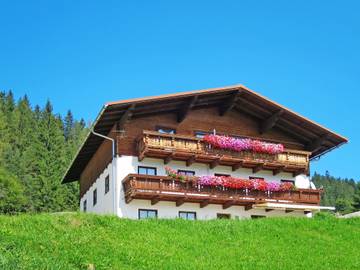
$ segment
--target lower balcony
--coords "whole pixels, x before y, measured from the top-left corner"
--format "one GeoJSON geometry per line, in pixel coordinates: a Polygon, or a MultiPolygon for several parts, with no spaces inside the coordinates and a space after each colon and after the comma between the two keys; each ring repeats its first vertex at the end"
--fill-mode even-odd
{"type": "Polygon", "coordinates": [[[209,204],[220,204],[225,209],[236,205],[245,206],[245,210],[250,210],[254,206],[269,203],[281,204],[286,205],[292,204],[297,205],[309,205],[309,207],[319,206],[320,202],[321,190],[303,189],[299,189],[291,191],[281,191],[273,192],[257,191],[253,190],[251,191],[219,187],[199,186],[190,182],[182,182],[171,178],[167,176],[155,176],[135,174],[129,174],[123,181],[124,190],[126,203],[130,203],[134,199],[138,199],[151,200],[151,204],[154,205],[161,201],[169,201],[176,202],[176,207],[180,206],[184,203],[199,203],[201,208],[205,207],[209,204]]]}

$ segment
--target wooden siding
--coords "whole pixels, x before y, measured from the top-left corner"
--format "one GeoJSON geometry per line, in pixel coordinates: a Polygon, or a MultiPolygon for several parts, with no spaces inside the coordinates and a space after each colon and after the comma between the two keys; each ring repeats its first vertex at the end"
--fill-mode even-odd
{"type": "Polygon", "coordinates": [[[272,140],[284,143],[287,148],[298,150],[304,150],[304,146],[293,138],[274,128],[263,135],[259,133],[259,122],[243,113],[232,111],[224,116],[219,116],[218,109],[213,107],[206,109],[192,110],[181,123],[177,123],[177,115],[173,113],[160,114],[156,115],[133,119],[125,125],[125,137],[118,139],[118,153],[122,155],[137,155],[136,148],[136,141],[142,134],[144,130],[155,130],[157,126],[168,127],[175,128],[177,134],[194,136],[194,131],[211,131],[215,128],[218,133],[241,136],[245,136],[256,137],[265,140],[272,140]]]}
{"type": "MultiPolygon", "coordinates": [[[[104,140],[99,148],[93,156],[83,172],[80,177],[80,199],[96,180],[109,164],[112,159],[112,143],[108,140],[104,140]]],[[[113,134],[113,132],[110,133],[113,134]]]]}

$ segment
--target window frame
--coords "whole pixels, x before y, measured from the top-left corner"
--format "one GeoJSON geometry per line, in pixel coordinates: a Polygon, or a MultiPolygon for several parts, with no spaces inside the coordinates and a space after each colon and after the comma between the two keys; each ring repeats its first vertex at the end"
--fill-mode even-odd
{"type": "Polygon", "coordinates": [[[97,203],[97,188],[93,190],[93,205],[94,207],[97,203]]]}
{"type": "Polygon", "coordinates": [[[176,128],[165,126],[157,126],[156,125],[155,130],[158,132],[162,134],[164,134],[173,135],[177,133],[176,130],[176,128]],[[163,130],[166,132],[162,132],[158,130],[163,130]],[[172,131],[172,133],[167,132],[165,131],[172,131]]]}
{"type": "Polygon", "coordinates": [[[219,177],[231,177],[231,174],[216,173],[214,173],[214,176],[219,177]]]}
{"type": "Polygon", "coordinates": [[[181,175],[188,176],[195,176],[195,171],[190,170],[186,170],[178,169],[177,173],[179,174],[184,173],[184,174],[181,175]],[[191,174],[186,174],[188,173],[193,173],[191,174]]]}
{"type": "Polygon", "coordinates": [[[139,208],[138,211],[138,219],[140,220],[147,219],[151,219],[148,217],[148,213],[146,218],[140,218],[140,213],[141,211],[154,212],[155,214],[155,219],[159,218],[158,217],[158,210],[156,209],[149,209],[139,208]]]}
{"type": "Polygon", "coordinates": [[[265,178],[263,177],[261,177],[249,176],[249,180],[255,180],[256,179],[265,180],[265,178]]]}
{"type": "Polygon", "coordinates": [[[185,220],[197,220],[197,213],[194,211],[179,211],[178,213],[178,217],[185,220]],[[192,214],[194,215],[194,219],[190,219],[188,218],[188,214],[192,214]],[[186,218],[184,218],[180,216],[182,214],[186,214],[186,218]]]}
{"type": "Polygon", "coordinates": [[[208,131],[198,130],[194,130],[194,132],[193,132],[195,137],[199,139],[203,139],[205,135],[209,135],[213,134],[213,131],[208,131]]]}
{"type": "Polygon", "coordinates": [[[281,179],[280,182],[283,183],[293,183],[291,184],[295,185],[295,180],[281,179]]]}
{"type": "Polygon", "coordinates": [[[108,174],[105,178],[105,182],[104,180],[105,184],[105,193],[103,194],[107,194],[110,190],[110,177],[108,174]]]}
{"type": "Polygon", "coordinates": [[[146,169],[147,172],[147,169],[154,169],[154,174],[147,174],[147,173],[144,175],[150,175],[157,176],[157,167],[144,166],[140,166],[139,164],[138,169],[138,174],[140,174],[140,169],[146,169]]]}
{"type": "Polygon", "coordinates": [[[217,213],[217,219],[231,219],[231,214],[227,213],[217,213]]]}

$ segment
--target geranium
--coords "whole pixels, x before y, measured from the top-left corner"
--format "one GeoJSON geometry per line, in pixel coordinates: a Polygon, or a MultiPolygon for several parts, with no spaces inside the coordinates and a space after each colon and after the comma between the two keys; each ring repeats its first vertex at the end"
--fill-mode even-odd
{"type": "Polygon", "coordinates": [[[281,144],[277,144],[265,142],[257,140],[254,140],[246,138],[240,139],[242,138],[236,138],[227,136],[213,135],[207,135],[202,139],[206,142],[216,148],[222,149],[226,149],[240,152],[241,151],[251,151],[260,153],[277,154],[284,152],[284,146],[281,144]]]}
{"type": "Polygon", "coordinates": [[[294,184],[290,182],[280,183],[275,181],[267,182],[263,178],[251,179],[244,179],[235,177],[227,176],[211,176],[207,175],[198,177],[194,176],[187,176],[177,172],[169,167],[165,167],[167,175],[176,180],[184,182],[192,182],[193,185],[204,186],[225,187],[234,189],[249,190],[268,191],[272,192],[283,191],[289,191],[297,189],[294,184]]]}
{"type": "Polygon", "coordinates": [[[295,190],[296,188],[294,184],[289,182],[284,182],[286,183],[281,183],[280,188],[279,190],[282,191],[288,191],[295,190]]]}

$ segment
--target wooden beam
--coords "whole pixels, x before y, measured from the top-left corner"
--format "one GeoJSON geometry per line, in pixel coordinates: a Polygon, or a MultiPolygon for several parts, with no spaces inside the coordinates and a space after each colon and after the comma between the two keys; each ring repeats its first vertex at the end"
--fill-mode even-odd
{"type": "Polygon", "coordinates": [[[285,213],[289,213],[294,212],[294,210],[288,209],[287,210],[286,208],[285,213]]]}
{"type": "Polygon", "coordinates": [[[256,173],[263,169],[263,164],[260,164],[258,165],[252,169],[253,173],[256,173]]]}
{"type": "Polygon", "coordinates": [[[266,212],[269,212],[275,210],[273,209],[265,209],[266,212]]]}
{"type": "Polygon", "coordinates": [[[306,170],[303,169],[293,172],[293,177],[295,177],[301,174],[305,174],[305,171],[306,170]]]}
{"type": "Polygon", "coordinates": [[[122,131],[124,129],[124,125],[132,118],[134,109],[135,109],[135,104],[132,104],[125,112],[121,117],[119,121],[117,122],[116,127],[116,131],[122,131]]]}
{"type": "Polygon", "coordinates": [[[209,204],[209,200],[205,200],[200,203],[200,208],[204,208],[205,207],[209,204]]]}
{"type": "Polygon", "coordinates": [[[151,199],[151,205],[155,205],[156,204],[160,201],[160,197],[158,196],[157,196],[151,199]]]}
{"type": "Polygon", "coordinates": [[[230,111],[235,107],[236,103],[242,95],[243,91],[239,90],[233,94],[225,103],[225,104],[220,105],[219,110],[219,115],[222,116],[223,116],[230,111]]]}
{"type": "Polygon", "coordinates": [[[283,113],[284,111],[281,109],[273,114],[273,115],[266,119],[261,122],[260,125],[259,131],[261,135],[262,134],[265,133],[273,128],[276,124],[280,117],[283,113]]]}
{"type": "Polygon", "coordinates": [[[221,208],[226,209],[232,206],[234,203],[233,201],[229,201],[225,203],[221,206],[223,207],[221,208]]]}
{"type": "Polygon", "coordinates": [[[328,137],[330,135],[326,134],[324,135],[319,137],[314,140],[306,146],[306,149],[309,151],[314,152],[319,149],[328,137]]]}
{"type": "Polygon", "coordinates": [[[171,154],[170,154],[166,157],[164,159],[164,164],[167,164],[173,159],[174,155],[172,152],[171,154]]]}
{"type": "Polygon", "coordinates": [[[189,112],[194,106],[198,98],[197,94],[196,96],[191,97],[187,102],[182,109],[181,108],[177,114],[177,122],[180,123],[185,119],[189,112]]]}
{"type": "Polygon", "coordinates": [[[176,207],[178,207],[184,204],[185,200],[184,199],[180,199],[176,201],[176,207]]]}
{"type": "Polygon", "coordinates": [[[273,174],[274,176],[280,173],[284,170],[285,166],[281,166],[273,170],[273,174]]]}
{"type": "Polygon", "coordinates": [[[190,157],[187,161],[186,159],[186,166],[188,167],[192,165],[195,161],[196,160],[196,156],[194,156],[190,157]]]}
{"type": "Polygon", "coordinates": [[[253,209],[252,204],[247,204],[249,205],[245,205],[244,208],[245,211],[249,211],[249,210],[253,209]]]}
{"type": "Polygon", "coordinates": [[[235,171],[242,167],[243,163],[242,161],[237,163],[233,165],[232,166],[232,171],[235,171]]]}
{"type": "Polygon", "coordinates": [[[210,168],[211,169],[212,169],[219,165],[220,159],[215,159],[217,160],[212,161],[209,166],[210,168]]]}

